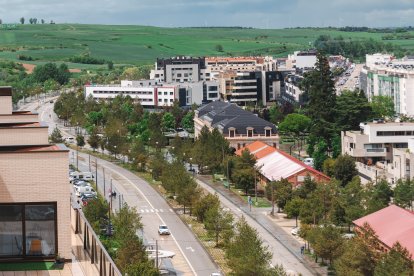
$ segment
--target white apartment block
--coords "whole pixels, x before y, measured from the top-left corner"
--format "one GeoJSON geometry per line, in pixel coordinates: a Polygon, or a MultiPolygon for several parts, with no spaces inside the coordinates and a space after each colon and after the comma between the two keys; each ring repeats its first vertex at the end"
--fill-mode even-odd
{"type": "Polygon", "coordinates": [[[367,55],[366,60],[367,58],[366,66],[361,71],[360,80],[361,88],[365,93],[368,99],[371,100],[373,96],[380,96],[378,95],[388,96],[392,98],[394,102],[394,107],[396,114],[402,114],[410,116],[414,116],[414,59],[402,59],[398,60],[389,55],[376,54],[374,55],[367,55]]]}
{"type": "Polygon", "coordinates": [[[310,50],[308,51],[295,51],[292,55],[288,55],[288,59],[292,64],[293,67],[299,69],[309,69],[314,68],[317,61],[317,51],[315,50],[310,50]]]}
{"type": "Polygon", "coordinates": [[[341,133],[342,143],[342,154],[347,154],[355,158],[358,170],[363,181],[374,181],[381,177],[386,178],[390,183],[394,183],[399,179],[407,176],[414,177],[414,159],[412,159],[412,155],[414,148],[414,123],[402,122],[390,122],[384,123],[380,121],[376,123],[372,122],[361,125],[361,131],[344,131],[341,133]]]}
{"type": "Polygon", "coordinates": [[[119,95],[125,96],[129,96],[133,99],[140,102],[142,106],[148,108],[172,106],[175,100],[179,101],[181,106],[189,106],[193,104],[200,104],[217,100],[219,99],[218,88],[218,83],[213,81],[207,81],[184,83],[175,83],[163,84],[153,80],[133,81],[123,80],[120,85],[89,85],[85,86],[85,98],[91,97],[97,100],[109,100],[114,98],[119,95]]]}

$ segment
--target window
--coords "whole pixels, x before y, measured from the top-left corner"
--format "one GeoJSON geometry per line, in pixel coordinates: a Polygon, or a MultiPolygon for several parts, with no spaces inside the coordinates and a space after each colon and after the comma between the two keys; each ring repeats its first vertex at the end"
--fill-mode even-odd
{"type": "Polygon", "coordinates": [[[164,95],[168,95],[168,92],[164,92],[164,95]]]}
{"type": "Polygon", "coordinates": [[[56,255],[57,245],[57,229],[56,220],[57,216],[56,211],[56,203],[16,203],[14,204],[0,204],[0,258],[10,258],[17,257],[21,258],[30,257],[50,257],[56,255]]]}
{"type": "Polygon", "coordinates": [[[158,92],[158,95],[162,95],[162,92],[158,92]]]}
{"type": "Polygon", "coordinates": [[[247,137],[253,137],[253,128],[247,128],[247,137]]]}
{"type": "Polygon", "coordinates": [[[162,102],[162,99],[158,99],[158,102],[162,102]]]}
{"type": "Polygon", "coordinates": [[[229,132],[229,137],[235,137],[235,129],[230,129],[229,132]]]}
{"type": "Polygon", "coordinates": [[[175,93],[171,92],[170,91],[170,95],[173,95],[175,93]]]}
{"type": "Polygon", "coordinates": [[[265,129],[265,135],[266,137],[270,137],[271,135],[271,129],[265,129]]]}

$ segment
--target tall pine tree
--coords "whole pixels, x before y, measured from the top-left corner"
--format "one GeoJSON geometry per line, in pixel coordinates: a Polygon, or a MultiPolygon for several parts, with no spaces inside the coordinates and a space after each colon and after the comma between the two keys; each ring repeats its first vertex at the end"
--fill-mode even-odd
{"type": "Polygon", "coordinates": [[[335,117],[336,95],[333,76],[330,70],[328,59],[321,53],[317,53],[317,62],[315,65],[315,69],[305,74],[305,77],[301,85],[308,97],[307,111],[307,115],[311,118],[313,123],[310,130],[310,134],[320,139],[324,138],[330,147],[335,131],[335,117]]]}

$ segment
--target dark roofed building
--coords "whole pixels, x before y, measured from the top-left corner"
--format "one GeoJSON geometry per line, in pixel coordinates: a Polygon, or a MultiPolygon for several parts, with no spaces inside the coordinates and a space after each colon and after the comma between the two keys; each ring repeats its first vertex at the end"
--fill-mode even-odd
{"type": "Polygon", "coordinates": [[[234,104],[216,101],[203,106],[196,110],[194,119],[195,127],[195,137],[197,137],[204,126],[207,126],[210,130],[217,128],[230,143],[230,146],[239,149],[257,140],[261,141],[270,145],[276,147],[279,138],[277,134],[277,130],[275,125],[267,121],[260,118],[254,114],[243,109],[234,104]]]}

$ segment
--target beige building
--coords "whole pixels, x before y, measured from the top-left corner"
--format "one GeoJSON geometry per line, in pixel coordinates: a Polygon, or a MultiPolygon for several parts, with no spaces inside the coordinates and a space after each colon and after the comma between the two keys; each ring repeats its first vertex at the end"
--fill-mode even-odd
{"type": "Polygon", "coordinates": [[[347,154],[355,158],[356,162],[356,166],[363,182],[376,181],[381,178],[385,178],[390,184],[395,184],[398,179],[414,177],[414,123],[404,122],[390,122],[377,121],[368,123],[361,124],[361,131],[343,131],[341,135],[342,137],[342,154],[347,154]]]}
{"type": "Polygon", "coordinates": [[[0,87],[0,261],[19,261],[49,259],[54,259],[56,255],[66,259],[71,259],[70,199],[70,187],[68,183],[68,149],[63,145],[50,145],[48,141],[48,127],[38,122],[38,115],[30,112],[12,112],[12,87],[0,87]]]}

